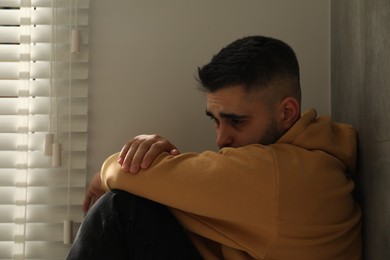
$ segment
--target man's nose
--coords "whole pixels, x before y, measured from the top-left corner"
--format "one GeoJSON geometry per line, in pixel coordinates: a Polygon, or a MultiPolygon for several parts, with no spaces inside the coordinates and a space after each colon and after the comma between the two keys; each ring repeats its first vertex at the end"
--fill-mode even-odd
{"type": "Polygon", "coordinates": [[[227,127],[220,126],[217,130],[217,138],[216,143],[219,148],[227,147],[231,147],[234,139],[232,134],[227,127]]]}

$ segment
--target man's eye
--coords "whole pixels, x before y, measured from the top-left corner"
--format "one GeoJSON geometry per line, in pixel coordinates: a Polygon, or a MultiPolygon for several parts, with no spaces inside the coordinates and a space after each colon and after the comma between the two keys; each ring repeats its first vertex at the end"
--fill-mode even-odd
{"type": "Polygon", "coordinates": [[[231,119],[230,122],[231,125],[234,126],[238,126],[242,124],[243,122],[243,120],[239,119],[231,119]]]}
{"type": "Polygon", "coordinates": [[[219,124],[219,122],[215,117],[211,116],[209,116],[209,119],[214,121],[215,124],[219,124]]]}

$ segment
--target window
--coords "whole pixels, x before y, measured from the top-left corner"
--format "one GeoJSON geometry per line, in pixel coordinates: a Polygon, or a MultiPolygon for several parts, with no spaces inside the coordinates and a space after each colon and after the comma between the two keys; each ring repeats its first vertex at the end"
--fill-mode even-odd
{"type": "Polygon", "coordinates": [[[0,259],[64,259],[69,249],[69,232],[64,226],[72,221],[70,228],[75,233],[83,217],[81,206],[85,191],[87,135],[88,58],[88,0],[0,0],[0,259]]]}

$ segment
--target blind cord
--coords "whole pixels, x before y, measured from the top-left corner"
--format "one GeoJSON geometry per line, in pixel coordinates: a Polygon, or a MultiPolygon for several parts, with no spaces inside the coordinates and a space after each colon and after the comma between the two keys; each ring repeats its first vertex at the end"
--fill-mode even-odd
{"type": "MultiPolygon", "coordinates": [[[[81,33],[78,27],[78,0],[75,0],[75,25],[73,29],[72,27],[71,38],[71,53],[79,53],[80,51],[80,47],[81,43],[80,41],[81,37],[81,33]]],[[[71,18],[72,20],[72,17],[71,18]]]]}
{"type": "Polygon", "coordinates": [[[52,158],[52,167],[59,167],[62,165],[61,154],[61,144],[59,141],[59,129],[60,125],[59,114],[59,96],[58,91],[59,93],[58,82],[58,67],[57,46],[58,42],[57,35],[58,34],[57,29],[58,20],[57,17],[57,0],[53,0],[54,4],[54,19],[53,19],[55,24],[54,35],[54,68],[55,76],[54,80],[55,92],[55,96],[56,124],[55,134],[54,138],[55,138],[54,142],[52,146],[53,151],[52,158]]]}
{"type": "MultiPolygon", "coordinates": [[[[69,98],[68,103],[68,163],[67,196],[67,219],[64,220],[64,244],[72,244],[73,234],[72,236],[73,223],[70,216],[70,206],[71,200],[70,196],[71,166],[72,159],[71,155],[72,135],[71,131],[72,127],[72,67],[72,55],[75,49],[73,45],[75,44],[73,36],[73,11],[72,1],[70,1],[70,32],[69,37],[70,47],[68,55],[69,55],[69,63],[68,86],[68,94],[69,98]]],[[[74,8],[75,10],[76,24],[77,28],[77,0],[76,0],[76,4],[74,8]]]]}
{"type": "Polygon", "coordinates": [[[51,34],[51,44],[50,49],[51,47],[50,64],[50,80],[49,85],[50,83],[49,90],[49,114],[48,131],[45,135],[44,146],[44,155],[47,156],[52,156],[53,153],[52,150],[54,139],[54,135],[52,132],[52,128],[53,106],[53,86],[54,76],[53,78],[54,70],[54,58],[53,60],[54,52],[54,35],[55,31],[54,26],[55,28],[54,19],[55,15],[54,14],[54,1],[52,1],[51,8],[52,13],[51,34]]]}
{"type": "MultiPolygon", "coordinates": [[[[29,150],[28,146],[29,140],[29,133],[30,129],[28,129],[26,133],[25,132],[26,138],[26,142],[27,146],[25,162],[26,167],[27,168],[23,169],[24,175],[25,187],[24,196],[24,200],[27,204],[28,199],[28,195],[29,173],[28,175],[29,169],[28,165],[29,157],[29,150]]],[[[24,240],[22,248],[23,255],[25,255],[26,251],[26,246],[25,242],[27,231],[27,212],[28,208],[25,204],[24,209],[24,218],[25,222],[23,226],[23,232],[24,236],[23,240],[24,240]]],[[[30,94],[30,77],[28,79],[24,79],[25,84],[24,89],[27,89],[30,94]]],[[[30,23],[31,23],[31,10],[30,6],[25,6],[28,10],[28,15],[30,23]]],[[[28,110],[30,109],[29,98],[29,96],[28,96],[24,98],[28,99],[27,100],[27,106],[26,106],[28,110]]],[[[30,42],[31,40],[31,24],[29,24],[28,34],[30,37],[30,42]]],[[[26,122],[26,126],[29,128],[29,122],[30,118],[27,114],[26,122]]],[[[29,61],[28,63],[28,69],[29,75],[31,75],[31,65],[29,61]]],[[[31,44],[29,44],[28,51],[29,55],[31,55],[31,44]]]]}

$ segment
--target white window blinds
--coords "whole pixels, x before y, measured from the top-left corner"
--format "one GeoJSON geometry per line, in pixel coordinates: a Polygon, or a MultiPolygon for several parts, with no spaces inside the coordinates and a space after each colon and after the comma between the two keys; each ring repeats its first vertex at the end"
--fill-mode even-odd
{"type": "Polygon", "coordinates": [[[64,220],[75,232],[83,217],[81,207],[85,190],[87,134],[88,55],[88,0],[0,0],[0,259],[64,259],[69,249],[69,239],[68,232],[64,232],[64,220]],[[54,143],[45,149],[45,140],[54,143]]]}

